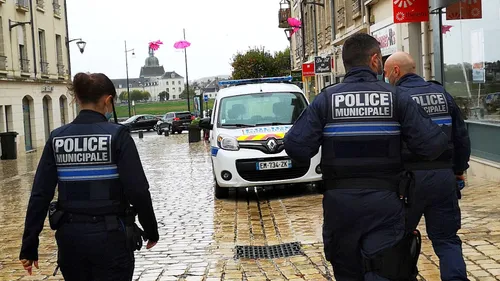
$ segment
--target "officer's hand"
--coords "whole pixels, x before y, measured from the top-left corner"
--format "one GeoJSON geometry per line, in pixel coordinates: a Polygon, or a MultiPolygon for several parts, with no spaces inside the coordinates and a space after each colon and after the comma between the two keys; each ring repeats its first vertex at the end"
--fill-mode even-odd
{"type": "Polygon", "coordinates": [[[459,190],[462,190],[465,186],[465,177],[462,175],[456,175],[457,188],[458,186],[459,190]]]}
{"type": "Polygon", "coordinates": [[[30,275],[32,275],[32,266],[34,263],[34,266],[38,269],[39,269],[38,262],[39,261],[35,261],[23,259],[21,260],[20,260],[24,268],[28,273],[30,275]]]}
{"type": "Polygon", "coordinates": [[[154,247],[157,243],[157,241],[155,242],[149,240],[147,244],[146,249],[150,249],[154,247]]]}

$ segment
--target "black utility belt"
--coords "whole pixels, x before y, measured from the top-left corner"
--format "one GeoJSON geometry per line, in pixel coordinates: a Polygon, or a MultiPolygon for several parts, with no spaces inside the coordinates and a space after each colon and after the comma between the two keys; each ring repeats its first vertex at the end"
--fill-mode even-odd
{"type": "Polygon", "coordinates": [[[397,192],[399,187],[399,183],[397,183],[387,180],[375,178],[352,178],[348,179],[324,179],[325,190],[344,189],[366,189],[387,190],[397,192]]]}
{"type": "Polygon", "coordinates": [[[65,215],[67,215],[67,218],[66,223],[94,223],[103,222],[105,221],[105,217],[103,216],[98,216],[86,215],[69,213],[65,215]]]}
{"type": "Polygon", "coordinates": [[[407,162],[403,164],[405,169],[410,171],[427,170],[447,169],[451,169],[453,165],[449,162],[407,162]]]}

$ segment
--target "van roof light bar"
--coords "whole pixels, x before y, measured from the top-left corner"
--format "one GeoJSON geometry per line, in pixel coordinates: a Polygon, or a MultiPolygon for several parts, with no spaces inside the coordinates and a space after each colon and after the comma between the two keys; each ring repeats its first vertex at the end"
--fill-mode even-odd
{"type": "Polygon", "coordinates": [[[292,76],[284,76],[282,77],[273,77],[257,78],[247,79],[227,80],[223,80],[218,82],[219,86],[228,86],[243,85],[247,84],[268,83],[275,83],[286,82],[291,83],[292,81],[292,76]]]}

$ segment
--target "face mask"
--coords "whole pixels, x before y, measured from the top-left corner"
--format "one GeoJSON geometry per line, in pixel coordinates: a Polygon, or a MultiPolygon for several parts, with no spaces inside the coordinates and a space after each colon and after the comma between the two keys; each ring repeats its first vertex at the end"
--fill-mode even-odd
{"type": "Polygon", "coordinates": [[[106,112],[105,115],[106,119],[109,121],[112,117],[113,114],[110,112],[106,112]]]}
{"type": "Polygon", "coordinates": [[[391,71],[389,75],[386,77],[384,78],[386,79],[384,79],[386,83],[391,84],[390,81],[390,76],[392,75],[393,71],[391,71]]]}

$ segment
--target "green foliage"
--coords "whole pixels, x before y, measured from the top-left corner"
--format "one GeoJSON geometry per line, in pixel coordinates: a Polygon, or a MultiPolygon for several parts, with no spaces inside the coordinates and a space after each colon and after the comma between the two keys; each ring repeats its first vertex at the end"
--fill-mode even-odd
{"type": "Polygon", "coordinates": [[[127,91],[122,91],[119,95],[119,99],[123,101],[123,100],[127,100],[128,98],[127,91]]]}
{"type": "Polygon", "coordinates": [[[290,51],[288,47],[285,51],[276,52],[273,56],[269,51],[267,51],[263,48],[254,47],[249,49],[244,53],[239,52],[233,56],[231,64],[233,68],[232,79],[243,79],[267,77],[273,77],[285,75],[290,75],[290,51]]]}
{"type": "Polygon", "coordinates": [[[158,94],[158,95],[161,101],[165,101],[169,100],[169,93],[167,91],[163,91],[158,94]]]}
{"type": "MultiPolygon", "coordinates": [[[[195,90],[194,88],[190,86],[189,89],[189,98],[191,99],[196,95],[195,90]]],[[[182,99],[186,99],[187,97],[187,89],[186,86],[180,95],[181,100],[182,99]]]]}

